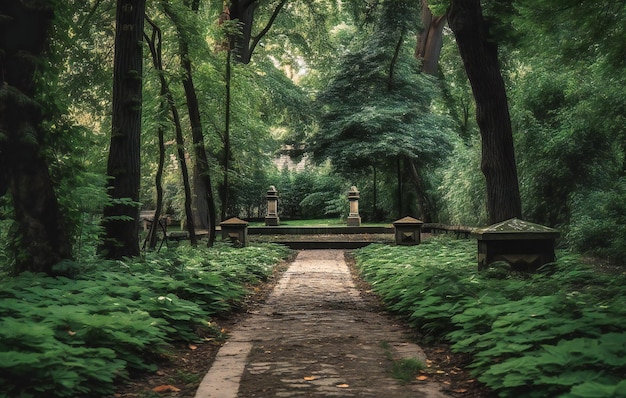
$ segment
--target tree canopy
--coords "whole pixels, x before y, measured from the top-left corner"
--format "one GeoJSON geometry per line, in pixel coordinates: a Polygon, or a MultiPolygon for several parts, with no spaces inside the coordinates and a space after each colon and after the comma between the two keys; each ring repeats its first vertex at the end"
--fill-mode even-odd
{"type": "MultiPolygon", "coordinates": [[[[492,189],[519,183],[520,212],[515,204],[495,218],[518,215],[535,222],[563,228],[569,245],[615,257],[624,245],[622,196],[625,175],[624,86],[624,4],[607,1],[492,0],[471,3],[482,15],[482,44],[498,58],[491,66],[502,77],[499,97],[482,81],[472,79],[461,39],[469,37],[459,26],[460,14],[470,3],[442,0],[415,2],[400,0],[338,2],[330,0],[304,1],[259,0],[224,3],[204,1],[147,2],[144,13],[138,4],[100,0],[92,2],[55,2],[49,8],[23,8],[28,13],[41,13],[49,27],[25,36],[2,35],[3,107],[0,178],[2,238],[9,238],[2,255],[15,265],[31,250],[17,231],[25,231],[22,203],[10,189],[25,173],[11,148],[21,131],[36,153],[21,157],[32,167],[38,156],[50,178],[50,192],[60,206],[52,224],[67,227],[69,246],[59,258],[80,255],[88,250],[85,242],[102,242],[101,220],[107,235],[136,241],[119,255],[137,255],[139,211],[159,209],[170,217],[213,230],[221,215],[263,214],[265,189],[282,173],[275,163],[280,153],[329,163],[307,176],[321,180],[307,185],[316,191],[335,186],[333,194],[314,194],[301,206],[336,209],[346,184],[362,186],[363,206],[387,221],[401,212],[420,214],[434,221],[482,225],[513,201],[492,189]],[[142,111],[134,122],[133,150],[116,150],[121,131],[115,118],[114,43],[134,29],[142,31],[133,50],[145,66],[127,71],[123,84],[142,83],[123,103],[122,112],[142,111]],[[6,118],[15,84],[8,80],[16,70],[9,56],[36,34],[43,34],[36,64],[47,66],[24,80],[37,90],[28,93],[37,112],[28,112],[29,133],[6,118]],[[117,152],[125,162],[136,151],[133,167],[108,164],[111,188],[131,169],[139,178],[128,192],[106,196],[106,159],[117,152]],[[163,67],[154,69],[142,26],[145,16],[163,34],[159,45],[163,67]],[[498,127],[485,136],[484,114],[505,116],[510,114],[510,134],[498,127]],[[423,24],[433,23],[434,52],[424,59],[423,24]],[[116,12],[139,12],[134,20],[116,25],[116,12]],[[516,170],[503,185],[489,170],[516,170]],[[190,190],[185,194],[182,160],[190,164],[190,190]],[[179,137],[166,108],[163,103],[179,112],[179,137]],[[157,207],[155,178],[158,173],[162,188],[162,203],[157,207]],[[511,134],[506,151],[491,141],[511,134]],[[507,159],[490,165],[488,158],[508,152],[507,159]],[[493,111],[493,106],[507,103],[508,112],[493,111]],[[169,87],[169,97],[159,92],[162,81],[169,87]],[[616,239],[595,239],[617,231],[616,239]],[[111,214],[111,205],[127,208],[111,214]],[[231,50],[237,62],[227,63],[231,50]],[[481,163],[488,179],[480,177],[481,163]],[[191,209],[183,203],[191,196],[191,209]]],[[[0,12],[10,16],[18,3],[9,1],[0,12]]],[[[477,70],[487,71],[484,57],[476,60],[477,70]]],[[[304,214],[299,202],[293,201],[293,214],[304,214]]],[[[3,18],[1,29],[12,29],[3,18]]],[[[120,246],[111,242],[110,253],[120,246]]]]}

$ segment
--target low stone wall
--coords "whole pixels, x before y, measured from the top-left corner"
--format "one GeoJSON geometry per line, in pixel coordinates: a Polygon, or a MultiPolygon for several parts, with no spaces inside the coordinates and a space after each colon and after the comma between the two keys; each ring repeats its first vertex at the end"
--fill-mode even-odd
{"type": "Polygon", "coordinates": [[[324,235],[347,234],[393,234],[395,229],[391,226],[362,226],[358,227],[338,226],[331,226],[327,227],[323,226],[303,226],[299,227],[289,226],[268,226],[264,227],[248,227],[248,235],[324,235]]]}

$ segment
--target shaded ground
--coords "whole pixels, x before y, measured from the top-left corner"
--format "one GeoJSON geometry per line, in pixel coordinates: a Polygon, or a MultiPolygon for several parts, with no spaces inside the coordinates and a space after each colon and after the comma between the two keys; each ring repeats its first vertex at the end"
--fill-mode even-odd
{"type": "MultiPolygon", "coordinates": [[[[275,389],[285,384],[281,373],[280,364],[272,363],[272,352],[284,349],[290,349],[289,354],[291,365],[285,367],[294,370],[293,363],[299,363],[298,372],[312,378],[317,378],[319,383],[328,382],[340,384],[344,381],[339,377],[332,379],[333,375],[338,376],[342,367],[350,366],[357,355],[338,352],[320,360],[312,360],[312,352],[325,345],[339,345],[342,341],[329,339],[315,343],[320,347],[309,347],[298,343],[296,338],[289,345],[278,340],[254,346],[249,358],[249,368],[244,377],[248,390],[241,391],[242,397],[255,396],[269,397],[285,391],[275,389]]],[[[221,342],[209,341],[195,346],[178,347],[171,353],[155,375],[142,377],[120,388],[116,397],[193,397],[200,381],[210,367],[221,342]],[[166,391],[159,393],[154,392],[154,388],[161,386],[166,391]]],[[[409,383],[419,391],[420,384],[438,382],[448,396],[468,397],[489,397],[488,393],[462,369],[467,362],[467,358],[451,353],[446,345],[431,345],[421,344],[427,358],[427,368],[409,383]]],[[[281,271],[285,270],[287,266],[282,266],[271,280],[256,290],[241,312],[225,320],[218,321],[226,333],[235,328],[239,327],[246,314],[255,314],[266,300],[270,292],[276,284],[281,271]]],[[[375,322],[386,318],[387,327],[402,329],[405,334],[407,330],[400,320],[386,314],[376,297],[371,293],[367,284],[358,279],[353,278],[360,293],[361,305],[368,308],[375,320],[359,319],[362,324],[376,327],[375,322]]],[[[299,317],[306,322],[307,316],[301,312],[271,314],[273,318],[281,319],[299,317]]],[[[337,311],[345,311],[344,300],[334,298],[322,305],[330,306],[337,311]]],[[[373,381],[367,369],[356,369],[352,370],[363,374],[362,380],[350,382],[367,384],[373,381]]],[[[390,397],[399,396],[419,396],[410,394],[401,395],[398,389],[398,395],[386,394],[390,397]]],[[[381,343],[371,345],[372,351],[381,348],[381,343]]],[[[408,336],[414,341],[419,342],[421,336],[408,336]]],[[[314,379],[301,384],[315,384],[314,379]]],[[[346,389],[340,396],[349,396],[346,389]]],[[[387,366],[391,365],[391,361],[383,365],[387,366]]]]}

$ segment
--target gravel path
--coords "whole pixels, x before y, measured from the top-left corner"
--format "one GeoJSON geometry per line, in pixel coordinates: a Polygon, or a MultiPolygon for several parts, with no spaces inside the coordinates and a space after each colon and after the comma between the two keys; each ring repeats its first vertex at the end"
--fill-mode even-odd
{"type": "Polygon", "coordinates": [[[404,359],[426,360],[422,350],[410,341],[410,332],[394,322],[393,318],[379,312],[363,299],[353,282],[342,250],[302,250],[277,284],[265,304],[252,313],[236,327],[227,343],[221,348],[212,367],[203,380],[196,394],[196,398],[303,397],[426,397],[433,398],[446,397],[439,384],[414,381],[403,384],[392,377],[390,370],[394,363],[404,359]]]}

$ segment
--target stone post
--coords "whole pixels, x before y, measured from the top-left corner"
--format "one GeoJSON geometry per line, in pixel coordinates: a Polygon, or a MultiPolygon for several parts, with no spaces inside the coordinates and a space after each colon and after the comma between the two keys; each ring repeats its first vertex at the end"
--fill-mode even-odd
{"type": "Polygon", "coordinates": [[[513,270],[533,272],[543,265],[555,261],[555,241],[560,235],[558,230],[514,218],[509,220],[480,229],[474,230],[473,234],[478,240],[478,270],[487,269],[490,264],[497,261],[508,262],[513,270]]]}
{"type": "Polygon", "coordinates": [[[278,196],[279,198],[278,192],[273,185],[268,189],[266,199],[267,197],[267,213],[265,219],[265,226],[279,226],[278,207],[278,196]]]}
{"type": "Polygon", "coordinates": [[[236,246],[241,247],[247,246],[247,234],[248,222],[235,217],[234,217],[220,223],[222,240],[228,240],[236,246]]]}
{"type": "Polygon", "coordinates": [[[421,230],[423,222],[414,218],[408,216],[394,222],[393,222],[395,234],[395,244],[398,245],[407,245],[407,246],[420,244],[421,240],[421,230]]]}
{"type": "Polygon", "coordinates": [[[349,215],[347,219],[347,226],[357,226],[357,227],[361,225],[361,218],[359,214],[359,210],[358,201],[360,197],[360,193],[356,187],[357,186],[352,186],[348,193],[349,207],[349,215]]]}

